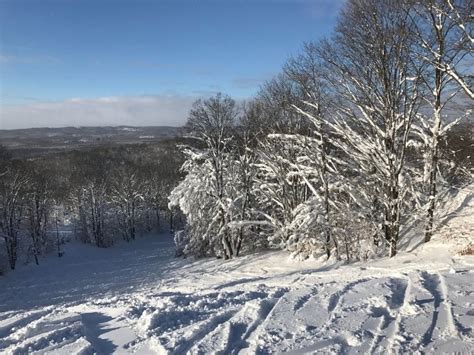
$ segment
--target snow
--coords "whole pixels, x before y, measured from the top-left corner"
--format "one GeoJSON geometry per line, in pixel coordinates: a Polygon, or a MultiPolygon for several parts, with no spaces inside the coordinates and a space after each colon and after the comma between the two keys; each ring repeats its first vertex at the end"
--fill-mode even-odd
{"type": "Polygon", "coordinates": [[[72,243],[67,244],[63,258],[47,257],[40,266],[24,265],[0,278],[0,354],[82,354],[137,353],[141,354],[186,353],[201,354],[216,353],[249,354],[282,353],[295,354],[321,352],[328,353],[359,353],[474,352],[474,256],[455,254],[474,236],[474,202],[472,186],[443,207],[444,219],[430,243],[421,245],[422,232],[419,238],[412,236],[416,229],[405,235],[397,257],[346,264],[312,259],[303,262],[291,259],[285,251],[273,251],[247,255],[228,261],[220,259],[175,259],[171,235],[148,236],[107,249],[72,243]]]}

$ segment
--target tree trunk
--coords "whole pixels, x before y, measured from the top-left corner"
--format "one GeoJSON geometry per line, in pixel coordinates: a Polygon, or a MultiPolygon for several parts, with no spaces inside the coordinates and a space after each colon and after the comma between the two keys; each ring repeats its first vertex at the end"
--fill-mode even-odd
{"type": "Polygon", "coordinates": [[[225,233],[222,239],[224,250],[224,255],[226,260],[232,258],[233,255],[231,245],[226,234],[225,233]]]}
{"type": "Polygon", "coordinates": [[[434,112],[435,120],[432,135],[431,155],[430,153],[431,160],[429,170],[430,174],[428,187],[429,195],[425,236],[424,242],[429,242],[433,233],[434,213],[436,206],[437,184],[436,178],[438,166],[438,149],[439,137],[441,126],[441,111],[442,107],[441,103],[442,83],[442,74],[441,70],[437,69],[435,71],[435,99],[434,112]]]}
{"type": "Polygon", "coordinates": [[[170,225],[170,232],[172,235],[174,231],[173,226],[173,212],[174,211],[170,210],[170,217],[169,221],[170,225]]]}
{"type": "Polygon", "coordinates": [[[17,257],[16,252],[16,241],[12,238],[15,238],[11,236],[12,240],[8,240],[11,238],[4,237],[6,249],[7,249],[7,254],[9,262],[9,265],[12,271],[15,269],[17,257]]]}

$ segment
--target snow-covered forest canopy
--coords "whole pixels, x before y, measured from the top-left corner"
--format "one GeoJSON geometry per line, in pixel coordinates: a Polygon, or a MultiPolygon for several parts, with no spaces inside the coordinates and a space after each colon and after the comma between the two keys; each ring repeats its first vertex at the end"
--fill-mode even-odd
{"type": "Polygon", "coordinates": [[[255,96],[241,101],[221,92],[196,100],[179,135],[151,143],[96,145],[50,153],[21,154],[0,144],[0,354],[133,352],[138,353],[295,353],[393,353],[474,351],[473,291],[474,219],[473,211],[474,93],[472,85],[474,72],[473,0],[346,0],[330,37],[303,44],[274,77],[263,83],[255,96]]]}
{"type": "Polygon", "coordinates": [[[339,22],[331,39],[305,44],[301,53],[290,59],[277,77],[265,84],[256,98],[240,105],[229,97],[221,94],[195,103],[186,125],[197,145],[182,147],[186,160],[181,170],[187,175],[171,193],[170,206],[178,206],[186,218],[186,227],[176,240],[184,254],[230,258],[260,248],[283,248],[303,258],[324,252],[328,258],[362,260],[380,255],[396,256],[400,235],[416,222],[425,225],[425,241],[429,243],[434,227],[437,202],[449,188],[469,183],[471,179],[471,158],[461,160],[445,140],[450,129],[463,120],[472,125],[472,90],[470,81],[473,59],[473,42],[469,28],[472,14],[472,3],[468,1],[349,1],[340,16],[339,22]]]}

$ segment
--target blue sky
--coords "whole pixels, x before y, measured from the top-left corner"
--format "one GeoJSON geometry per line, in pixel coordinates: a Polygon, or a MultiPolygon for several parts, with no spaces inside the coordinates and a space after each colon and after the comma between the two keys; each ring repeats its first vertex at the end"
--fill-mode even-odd
{"type": "Polygon", "coordinates": [[[276,74],[289,56],[297,53],[303,42],[317,39],[329,34],[334,25],[342,0],[177,0],[173,1],[125,0],[1,0],[0,8],[0,129],[34,126],[129,124],[133,125],[166,124],[181,125],[185,120],[186,111],[195,98],[222,91],[238,99],[250,98],[262,82],[276,74]]]}

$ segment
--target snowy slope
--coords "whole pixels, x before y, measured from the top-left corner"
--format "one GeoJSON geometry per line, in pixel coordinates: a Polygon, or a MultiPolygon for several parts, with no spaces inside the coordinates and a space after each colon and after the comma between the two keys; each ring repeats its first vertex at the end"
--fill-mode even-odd
{"type": "Polygon", "coordinates": [[[239,353],[243,354],[336,352],[341,353],[474,352],[474,257],[455,254],[474,236],[474,196],[472,187],[459,193],[444,209],[443,222],[432,242],[423,246],[417,238],[410,238],[410,243],[402,243],[405,250],[396,257],[346,265],[335,263],[328,264],[315,260],[303,262],[291,260],[285,252],[269,252],[246,256],[230,261],[210,259],[197,261],[174,259],[171,237],[165,235],[147,237],[130,244],[103,250],[71,243],[62,259],[48,258],[39,267],[27,266],[0,278],[0,353],[13,354],[174,353],[239,353]]]}

